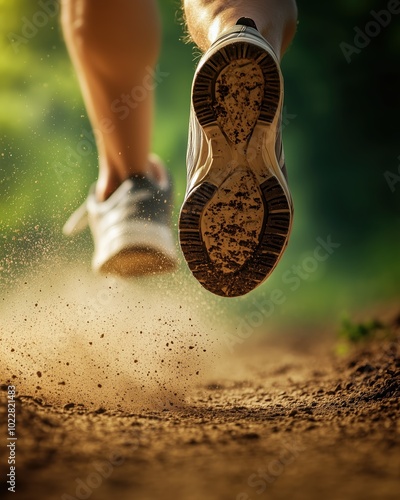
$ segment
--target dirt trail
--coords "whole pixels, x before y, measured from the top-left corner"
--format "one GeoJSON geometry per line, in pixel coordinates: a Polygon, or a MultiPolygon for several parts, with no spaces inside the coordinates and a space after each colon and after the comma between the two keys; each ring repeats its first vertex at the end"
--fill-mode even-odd
{"type": "MultiPolygon", "coordinates": [[[[221,368],[221,374],[195,390],[184,408],[158,411],[150,410],[130,414],[102,409],[90,411],[79,405],[60,408],[48,406],[42,401],[20,396],[17,407],[18,436],[17,493],[8,496],[22,500],[84,499],[185,499],[251,500],[261,498],[284,499],[373,499],[386,500],[399,498],[400,485],[399,384],[400,351],[399,322],[393,322],[391,339],[369,342],[341,359],[333,354],[333,338],[316,343],[314,338],[288,336],[280,341],[264,340],[242,348],[239,356],[230,359],[228,365],[221,368]]],[[[3,386],[1,393],[1,436],[7,436],[4,422],[6,393],[3,386]]],[[[1,487],[4,492],[4,440],[2,438],[1,487]]]]}

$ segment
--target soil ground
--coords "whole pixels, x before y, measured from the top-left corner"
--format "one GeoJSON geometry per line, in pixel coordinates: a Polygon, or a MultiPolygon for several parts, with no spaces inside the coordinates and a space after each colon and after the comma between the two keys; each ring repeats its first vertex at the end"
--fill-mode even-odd
{"type": "MultiPolygon", "coordinates": [[[[201,500],[206,499],[231,500],[278,499],[387,500],[400,498],[400,426],[399,422],[400,364],[399,319],[392,321],[390,337],[358,345],[345,356],[334,355],[335,339],[331,336],[316,343],[315,336],[286,336],[280,341],[267,339],[242,348],[240,354],[217,379],[213,378],[194,391],[185,407],[158,411],[150,410],[129,414],[103,409],[90,411],[79,405],[57,408],[19,394],[17,408],[18,432],[16,494],[7,494],[4,479],[4,439],[2,443],[2,496],[24,500],[82,499],[155,500],[201,500]]],[[[1,393],[1,435],[6,437],[5,418],[6,391],[3,386],[1,393]]]]}

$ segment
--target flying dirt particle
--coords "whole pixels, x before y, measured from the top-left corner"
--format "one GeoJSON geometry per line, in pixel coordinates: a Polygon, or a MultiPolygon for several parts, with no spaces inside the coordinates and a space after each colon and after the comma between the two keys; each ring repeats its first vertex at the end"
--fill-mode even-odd
{"type": "MultiPolygon", "coordinates": [[[[187,309],[190,305],[178,306],[172,299],[165,304],[157,300],[150,314],[147,310],[141,315],[135,304],[137,289],[124,289],[124,296],[118,295],[109,306],[94,314],[87,305],[93,294],[92,288],[88,286],[78,292],[82,295],[75,297],[77,279],[71,282],[74,286],[65,285],[61,280],[62,295],[49,291],[47,286],[38,294],[37,284],[27,298],[24,305],[38,305],[33,311],[39,322],[32,326],[24,321],[24,307],[18,308],[21,291],[16,294],[15,308],[10,311],[10,340],[19,342],[13,355],[9,357],[11,341],[7,346],[0,342],[14,366],[7,367],[6,374],[9,379],[12,370],[26,363],[25,374],[29,374],[28,382],[24,384],[21,373],[19,384],[28,395],[30,389],[35,397],[35,377],[40,365],[43,380],[40,395],[49,403],[59,404],[62,408],[74,401],[67,409],[76,411],[78,398],[94,410],[101,407],[114,409],[117,402],[129,411],[136,407],[140,408],[159,404],[159,399],[168,409],[170,400],[176,405],[176,396],[167,398],[177,386],[183,394],[190,390],[196,371],[200,374],[198,364],[209,363],[201,353],[204,347],[203,339],[199,342],[197,315],[190,314],[190,322],[196,321],[196,328],[189,328],[187,309]],[[136,327],[125,333],[130,318],[122,306],[129,301],[129,311],[135,310],[136,327]],[[39,341],[35,340],[30,328],[40,330],[39,341]],[[97,338],[105,339],[105,330],[108,334],[106,344],[96,342],[97,338]],[[107,389],[118,385],[118,395],[107,389]],[[49,318],[39,318],[40,311],[48,313],[49,318]],[[90,351],[91,361],[87,367],[85,361],[90,351]],[[75,362],[65,361],[71,355],[75,362]],[[137,335],[140,325],[142,329],[138,340],[137,335]],[[131,337],[134,332],[136,338],[134,344],[131,337]],[[28,330],[25,334],[13,333],[28,330]],[[68,294],[75,294],[71,301],[68,294]],[[38,295],[41,300],[39,310],[38,295]],[[141,367],[137,366],[140,358],[141,367]],[[97,390],[104,387],[105,391],[97,390]]],[[[99,283],[99,289],[104,294],[103,283],[99,283]]]]}

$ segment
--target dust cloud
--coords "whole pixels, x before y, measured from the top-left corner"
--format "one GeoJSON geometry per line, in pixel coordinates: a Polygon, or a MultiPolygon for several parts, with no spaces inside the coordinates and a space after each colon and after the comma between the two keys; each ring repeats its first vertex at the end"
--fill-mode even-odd
{"type": "Polygon", "coordinates": [[[112,277],[95,276],[85,267],[58,262],[55,266],[41,265],[34,273],[16,278],[0,304],[0,375],[2,383],[15,385],[18,394],[39,399],[44,404],[60,405],[69,408],[82,406],[87,409],[114,409],[128,412],[143,409],[171,408],[183,405],[190,388],[199,385],[219,356],[218,335],[215,330],[215,315],[208,307],[194,285],[188,285],[189,280],[180,273],[167,275],[163,277],[127,281],[112,277]]]}

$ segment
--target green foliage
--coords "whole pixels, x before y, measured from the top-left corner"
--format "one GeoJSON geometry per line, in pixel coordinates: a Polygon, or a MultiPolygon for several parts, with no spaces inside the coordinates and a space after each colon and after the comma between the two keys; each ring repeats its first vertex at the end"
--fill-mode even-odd
{"type": "Polygon", "coordinates": [[[345,317],[342,321],[341,328],[339,334],[339,336],[342,340],[346,340],[352,343],[357,343],[361,341],[367,340],[373,337],[377,332],[381,332],[386,326],[380,321],[375,319],[362,323],[358,323],[352,322],[349,317],[345,317]]]}
{"type": "Polygon", "coordinates": [[[399,316],[395,317],[391,320],[383,322],[383,321],[376,319],[372,319],[362,322],[358,322],[351,320],[347,314],[342,317],[340,329],[338,331],[338,336],[335,350],[337,355],[347,355],[354,347],[367,343],[372,340],[397,339],[397,333],[399,322],[399,316]]]}

